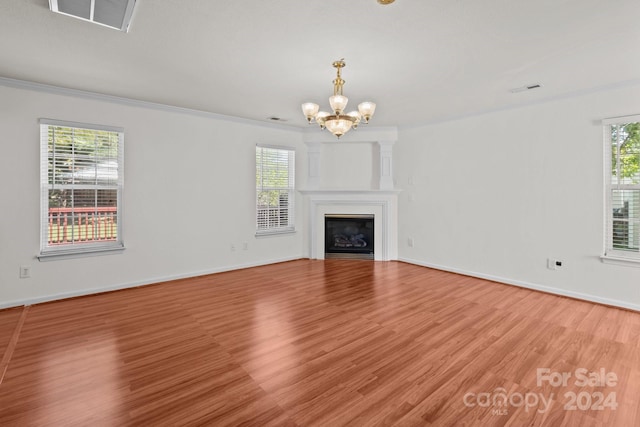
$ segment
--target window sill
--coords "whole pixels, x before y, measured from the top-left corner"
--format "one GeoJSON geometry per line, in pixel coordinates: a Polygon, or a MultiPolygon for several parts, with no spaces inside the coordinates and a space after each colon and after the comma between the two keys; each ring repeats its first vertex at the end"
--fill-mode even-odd
{"type": "Polygon", "coordinates": [[[119,247],[101,248],[97,248],[78,250],[57,251],[41,253],[37,257],[40,262],[44,262],[58,260],[81,258],[98,256],[122,253],[125,249],[124,245],[119,247]]]}
{"type": "Polygon", "coordinates": [[[291,234],[295,234],[296,232],[295,228],[286,228],[288,229],[267,230],[261,231],[257,231],[255,235],[256,238],[273,236],[291,234]]]}
{"type": "Polygon", "coordinates": [[[631,267],[636,267],[640,268],[640,259],[634,259],[608,255],[604,255],[600,257],[600,258],[603,263],[631,267]]]}

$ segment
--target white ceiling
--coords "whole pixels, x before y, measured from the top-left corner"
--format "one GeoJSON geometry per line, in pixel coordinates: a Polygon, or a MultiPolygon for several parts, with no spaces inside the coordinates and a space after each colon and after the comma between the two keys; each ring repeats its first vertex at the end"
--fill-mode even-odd
{"type": "Polygon", "coordinates": [[[129,33],[119,32],[48,11],[48,0],[0,0],[0,76],[263,121],[272,116],[288,119],[288,125],[306,126],[299,104],[312,100],[327,109],[335,71],[330,65],[335,59],[346,58],[344,93],[351,99],[351,107],[366,99],[378,103],[372,126],[401,126],[432,122],[617,86],[640,83],[640,0],[399,0],[385,7],[374,0],[225,0],[138,0],[129,33]],[[514,94],[509,89],[535,83],[543,88],[514,94]]]}

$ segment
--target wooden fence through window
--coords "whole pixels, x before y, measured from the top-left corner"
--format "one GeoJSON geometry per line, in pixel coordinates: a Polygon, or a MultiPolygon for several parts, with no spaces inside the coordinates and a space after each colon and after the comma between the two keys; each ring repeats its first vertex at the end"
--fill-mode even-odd
{"type": "Polygon", "coordinates": [[[87,242],[110,241],[117,239],[117,207],[83,207],[79,208],[49,208],[48,223],[48,245],[59,245],[73,243],[87,242]]]}

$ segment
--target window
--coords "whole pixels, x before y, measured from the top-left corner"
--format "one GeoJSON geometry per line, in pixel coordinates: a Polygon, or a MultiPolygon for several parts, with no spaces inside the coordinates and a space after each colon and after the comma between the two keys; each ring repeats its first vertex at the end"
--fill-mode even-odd
{"type": "Polygon", "coordinates": [[[264,234],[290,232],[294,231],[294,176],[295,150],[264,146],[256,146],[256,226],[257,234],[264,234]]]}
{"type": "Polygon", "coordinates": [[[123,249],[121,214],[122,210],[123,162],[123,130],[119,128],[56,121],[42,119],[40,123],[41,145],[41,248],[40,259],[51,256],[72,255],[123,249]]]}
{"type": "Polygon", "coordinates": [[[640,261],[640,116],[633,116],[605,120],[606,168],[606,232],[605,257],[618,258],[625,260],[640,261]]]}

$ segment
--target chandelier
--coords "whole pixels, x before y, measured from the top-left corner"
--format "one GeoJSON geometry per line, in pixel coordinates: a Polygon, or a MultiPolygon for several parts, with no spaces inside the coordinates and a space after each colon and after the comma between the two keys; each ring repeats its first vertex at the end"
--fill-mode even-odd
{"type": "Polygon", "coordinates": [[[362,120],[367,124],[375,111],[376,104],[372,102],[363,102],[358,105],[358,110],[344,113],[348,101],[347,97],[343,95],[343,86],[345,82],[341,77],[341,69],[345,67],[344,58],[333,62],[333,67],[337,69],[337,75],[335,80],[333,80],[334,87],[333,96],[329,97],[329,101],[333,114],[328,113],[323,111],[319,111],[319,105],[314,103],[303,103],[301,108],[310,125],[314,121],[319,125],[321,129],[327,129],[334,135],[339,138],[351,129],[356,129],[362,120]]]}

